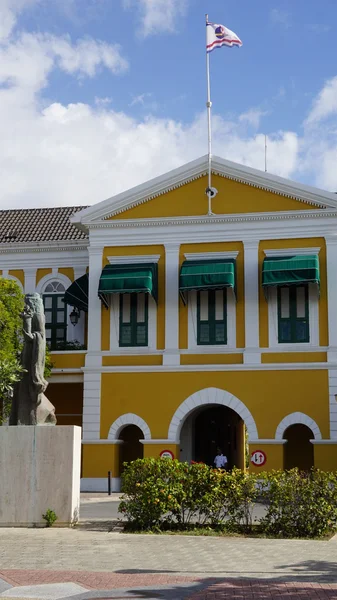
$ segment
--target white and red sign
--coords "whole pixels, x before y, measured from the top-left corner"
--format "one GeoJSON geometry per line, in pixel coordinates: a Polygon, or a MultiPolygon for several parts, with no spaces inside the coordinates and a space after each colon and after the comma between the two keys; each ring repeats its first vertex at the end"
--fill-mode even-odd
{"type": "Polygon", "coordinates": [[[264,465],[265,464],[267,459],[266,455],[263,451],[259,450],[255,450],[251,455],[251,463],[256,466],[260,467],[264,465]]]}
{"type": "Polygon", "coordinates": [[[168,450],[164,450],[160,453],[160,457],[163,458],[167,458],[172,460],[174,459],[174,455],[172,451],[168,450]]]}

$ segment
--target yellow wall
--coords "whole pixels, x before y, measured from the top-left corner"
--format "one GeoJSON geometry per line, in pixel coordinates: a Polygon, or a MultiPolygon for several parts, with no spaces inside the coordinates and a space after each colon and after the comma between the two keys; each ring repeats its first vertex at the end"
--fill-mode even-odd
{"type": "MultiPolygon", "coordinates": [[[[165,343],[165,251],[163,246],[159,245],[150,246],[126,247],[105,247],[103,255],[103,268],[108,262],[108,256],[124,256],[155,255],[160,255],[158,266],[158,294],[157,317],[157,349],[164,349],[165,343]]],[[[102,350],[109,351],[110,343],[110,310],[102,309],[102,350]]]]}
{"type": "Polygon", "coordinates": [[[38,284],[41,279],[47,275],[51,274],[52,273],[52,269],[39,269],[37,270],[36,279],[36,284],[38,284]]]}
{"type": "Polygon", "coordinates": [[[24,271],[22,270],[9,270],[8,274],[17,278],[21,283],[24,287],[24,271]]]}
{"type": "Polygon", "coordinates": [[[111,424],[120,416],[129,412],[139,415],[150,427],[152,438],[167,439],[169,425],[175,411],[191,394],[208,387],[216,387],[227,391],[241,400],[254,416],[260,439],[270,439],[275,437],[276,428],[284,417],[296,411],[303,412],[316,421],[324,438],[329,438],[328,371],[319,370],[291,371],[266,371],[224,372],[185,372],[157,373],[153,372],[141,373],[102,373],[101,406],[101,438],[107,438],[111,424]]]}
{"type": "MultiPolygon", "coordinates": [[[[221,214],[251,213],[296,210],[315,210],[312,205],[288,198],[241,183],[236,182],[214,174],[211,182],[218,190],[218,194],[212,203],[213,213],[221,214]]],[[[207,177],[205,176],[185,185],[117,215],[112,219],[128,219],[199,215],[207,215],[208,203],[205,191],[207,187],[207,177]]]]}
{"type": "Polygon", "coordinates": [[[284,459],[284,444],[249,444],[249,456],[250,458],[253,452],[259,450],[265,453],[266,457],[266,463],[260,467],[254,465],[250,460],[249,469],[250,471],[256,473],[260,473],[266,470],[269,471],[275,469],[283,469],[284,459]]]}
{"type": "Polygon", "coordinates": [[[275,363],[292,363],[315,362],[327,362],[327,352],[285,352],[279,353],[263,353],[261,356],[261,360],[262,364],[275,363]]]}
{"type": "Polygon", "coordinates": [[[144,443],[144,458],[152,457],[156,457],[156,458],[160,457],[160,453],[165,450],[170,450],[173,454],[175,459],[179,459],[179,452],[180,450],[179,445],[171,444],[148,444],[144,443]]]}
{"type": "Polygon", "coordinates": [[[162,355],[133,355],[131,356],[102,356],[102,366],[118,366],[143,365],[162,365],[162,355]]]}
{"type": "Polygon", "coordinates": [[[53,368],[79,368],[84,366],[85,362],[85,352],[81,353],[75,354],[67,352],[60,354],[56,354],[55,352],[51,352],[51,360],[53,364],[53,368]]]}
{"type": "Polygon", "coordinates": [[[323,470],[330,471],[337,471],[337,444],[314,444],[314,459],[315,467],[323,470]]]}
{"type": "Polygon", "coordinates": [[[72,281],[74,281],[74,269],[72,268],[59,268],[58,271],[59,273],[64,275],[70,279],[72,281]]]}
{"type": "Polygon", "coordinates": [[[180,358],[180,364],[183,365],[221,364],[243,364],[243,354],[188,354],[184,355],[183,353],[180,358]]]}
{"type": "Polygon", "coordinates": [[[112,476],[116,478],[119,474],[119,449],[118,445],[102,444],[83,444],[83,458],[82,477],[86,478],[97,477],[103,478],[108,476],[108,471],[112,471],[112,476]]]}
{"type": "Polygon", "coordinates": [[[326,246],[324,238],[309,238],[307,239],[297,239],[269,240],[260,242],[259,249],[259,305],[260,327],[260,343],[261,347],[269,347],[268,332],[268,304],[262,286],[262,267],[265,256],[264,249],[274,249],[298,248],[321,247],[319,255],[320,265],[320,282],[319,317],[319,342],[321,346],[328,346],[327,290],[326,261],[326,246]]]}

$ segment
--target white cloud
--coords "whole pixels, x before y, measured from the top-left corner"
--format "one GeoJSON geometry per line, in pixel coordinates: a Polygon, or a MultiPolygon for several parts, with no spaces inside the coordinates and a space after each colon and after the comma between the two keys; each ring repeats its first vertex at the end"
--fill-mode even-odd
{"type": "Polygon", "coordinates": [[[332,115],[337,114],[337,76],[336,76],[326,82],[323,88],[316,98],[314,102],[311,110],[306,121],[306,125],[311,125],[329,117],[332,115]]]}
{"type": "Polygon", "coordinates": [[[270,19],[273,24],[282,26],[288,29],[291,25],[291,17],[290,13],[284,10],[276,8],[275,8],[270,11],[270,19]]]}
{"type": "Polygon", "coordinates": [[[140,13],[141,23],[141,29],[140,33],[145,37],[154,34],[159,34],[163,32],[168,32],[173,33],[178,26],[178,19],[186,14],[188,4],[188,0],[123,0],[124,8],[131,8],[136,7],[140,13]]]}
{"type": "Polygon", "coordinates": [[[13,30],[17,20],[17,16],[23,11],[39,3],[41,0],[0,0],[0,41],[7,39],[9,37],[13,30]]]}
{"type": "Polygon", "coordinates": [[[241,122],[245,122],[252,126],[256,129],[258,129],[262,117],[266,115],[268,113],[265,111],[263,111],[257,108],[252,108],[247,111],[248,112],[242,113],[239,117],[239,121],[241,122]]]}

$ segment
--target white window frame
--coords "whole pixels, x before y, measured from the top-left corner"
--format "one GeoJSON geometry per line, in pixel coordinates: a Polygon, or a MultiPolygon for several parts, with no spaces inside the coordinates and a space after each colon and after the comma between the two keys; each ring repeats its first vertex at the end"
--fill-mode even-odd
{"type": "MultiPolygon", "coordinates": [[[[278,318],[277,287],[270,287],[267,291],[268,313],[269,348],[286,351],[288,349],[301,351],[303,349],[308,348],[319,347],[319,290],[317,285],[313,283],[308,283],[308,290],[309,316],[309,342],[301,343],[280,343],[278,340],[278,318]]],[[[288,257],[296,255],[308,255],[319,254],[320,248],[312,247],[306,248],[283,249],[273,250],[265,250],[264,252],[267,257],[288,257]]]]}
{"type": "MultiPolygon", "coordinates": [[[[223,292],[227,292],[227,344],[209,345],[197,345],[197,291],[188,292],[188,350],[197,350],[202,353],[221,353],[222,350],[233,349],[237,349],[236,338],[236,300],[234,292],[231,288],[225,288],[223,292]]],[[[220,260],[237,259],[238,251],[185,253],[185,260],[220,260]]]]}
{"type": "MultiPolygon", "coordinates": [[[[143,354],[153,350],[157,350],[157,304],[152,296],[148,293],[148,345],[137,347],[133,346],[127,347],[119,347],[119,330],[120,308],[120,294],[111,294],[109,307],[110,313],[110,352],[125,354],[143,354]]],[[[136,255],[132,256],[129,255],[125,256],[108,256],[109,264],[130,264],[155,263],[159,263],[160,255],[136,255]]]]}
{"type": "Polygon", "coordinates": [[[188,349],[201,351],[204,353],[212,352],[217,353],[221,353],[221,349],[231,349],[236,348],[236,301],[234,291],[230,288],[225,288],[223,293],[227,293],[227,316],[227,344],[205,345],[198,345],[197,340],[197,291],[192,291],[188,292],[188,349]]]}

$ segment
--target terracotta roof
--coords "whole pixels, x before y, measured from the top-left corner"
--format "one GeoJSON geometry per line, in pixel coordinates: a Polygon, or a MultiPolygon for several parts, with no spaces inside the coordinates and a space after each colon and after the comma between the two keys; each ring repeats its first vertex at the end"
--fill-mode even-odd
{"type": "Polygon", "coordinates": [[[43,208],[7,210],[0,211],[0,244],[12,243],[27,243],[55,241],[66,241],[87,239],[87,234],[79,229],[70,222],[70,216],[86,207],[77,206],[73,207],[43,208]]]}

